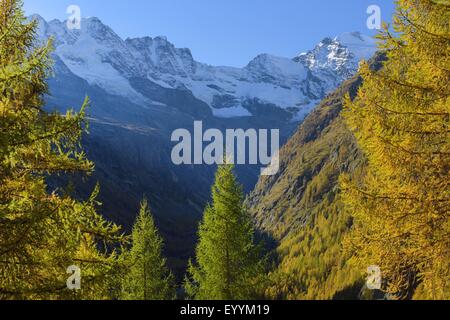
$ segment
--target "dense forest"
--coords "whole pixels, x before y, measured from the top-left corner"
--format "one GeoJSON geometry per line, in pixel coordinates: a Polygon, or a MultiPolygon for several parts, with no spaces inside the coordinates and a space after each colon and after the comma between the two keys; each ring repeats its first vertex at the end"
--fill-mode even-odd
{"type": "Polygon", "coordinates": [[[450,149],[449,129],[450,111],[450,5],[448,1],[426,0],[398,0],[393,24],[378,35],[380,52],[370,61],[361,63],[359,73],[326,98],[307,118],[280,153],[281,169],[276,176],[261,178],[254,191],[247,198],[234,173],[234,166],[226,163],[218,167],[211,193],[211,203],[206,206],[199,228],[197,247],[182,282],[176,280],[164,258],[164,242],[157,229],[148,202],[144,196],[131,235],[99,214],[98,185],[84,201],[77,196],[76,184],[70,182],[57,188],[50,188],[48,178],[76,173],[88,176],[95,170],[95,164],[87,159],[81,141],[83,135],[89,134],[87,115],[91,107],[88,97],[79,112],[69,111],[65,114],[45,111],[45,95],[50,94],[47,82],[52,72],[52,41],[43,44],[36,40],[37,22],[25,19],[21,0],[0,0],[0,299],[149,300],[193,299],[204,300],[297,299],[450,299],[450,195],[449,191],[450,149]],[[366,272],[369,266],[379,266],[383,280],[377,291],[369,290],[365,284],[366,272]],[[81,270],[81,285],[73,291],[68,286],[70,270],[81,270]]]}

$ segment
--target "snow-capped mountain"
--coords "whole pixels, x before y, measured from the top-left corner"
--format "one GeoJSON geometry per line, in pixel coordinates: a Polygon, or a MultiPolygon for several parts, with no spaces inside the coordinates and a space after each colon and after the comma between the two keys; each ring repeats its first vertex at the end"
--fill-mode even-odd
{"type": "Polygon", "coordinates": [[[369,59],[374,55],[376,48],[376,43],[374,39],[357,32],[343,34],[334,38],[325,38],[311,51],[301,54],[293,60],[304,65],[310,70],[312,75],[318,80],[318,90],[323,90],[322,93],[327,93],[333,90],[343,82],[356,73],[360,61],[369,59]]]}
{"type": "MultiPolygon", "coordinates": [[[[202,120],[204,128],[235,129],[280,129],[281,143],[286,142],[299,123],[323,97],[356,72],[360,58],[369,58],[375,51],[374,41],[358,33],[345,34],[332,39],[325,39],[312,50],[293,58],[276,57],[268,54],[260,54],[242,68],[212,66],[196,61],[188,49],[177,48],[164,37],[123,39],[97,18],[82,19],[80,30],[67,30],[65,22],[55,20],[48,22],[38,16],[33,16],[39,23],[38,35],[41,41],[54,37],[54,77],[49,79],[50,95],[46,97],[47,108],[63,111],[67,108],[80,106],[87,95],[93,104],[89,109],[90,131],[83,143],[88,156],[97,166],[90,185],[80,184],[81,195],[88,196],[97,181],[102,185],[99,199],[104,203],[102,214],[124,226],[131,226],[143,195],[147,195],[156,219],[167,242],[168,255],[178,261],[179,257],[188,257],[194,247],[197,222],[209,197],[216,168],[208,166],[175,166],[171,160],[172,143],[170,134],[178,128],[192,129],[194,120],[202,120]]],[[[256,183],[261,169],[257,166],[236,166],[237,174],[246,191],[250,191],[256,183]]]]}
{"type": "Polygon", "coordinates": [[[167,101],[149,93],[143,84],[169,89],[188,91],[197,99],[209,106],[212,114],[217,117],[228,118],[260,115],[257,104],[277,109],[291,120],[300,120],[328,93],[356,72],[359,61],[371,57],[375,51],[375,43],[371,38],[357,33],[344,34],[333,39],[327,37],[312,50],[292,59],[263,54],[253,59],[245,68],[219,67],[211,66],[195,61],[189,49],[178,49],[164,37],[151,38],[147,37],[122,40],[112,29],[105,25],[97,18],[82,19],[80,30],[67,30],[66,23],[56,20],[47,22],[37,15],[33,17],[39,21],[40,27],[39,35],[42,39],[55,37],[55,53],[68,68],[72,72],[92,85],[98,86],[111,94],[121,96],[143,105],[150,104],[166,105],[167,101]]]}

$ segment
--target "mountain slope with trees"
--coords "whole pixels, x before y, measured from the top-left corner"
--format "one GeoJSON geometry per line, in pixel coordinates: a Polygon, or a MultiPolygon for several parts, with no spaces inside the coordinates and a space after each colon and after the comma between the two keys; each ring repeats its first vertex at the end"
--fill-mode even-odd
{"type": "Polygon", "coordinates": [[[362,62],[358,76],[344,84],[338,91],[326,98],[306,120],[281,152],[282,169],[276,177],[263,177],[247,201],[261,230],[268,233],[278,241],[276,267],[271,276],[273,283],[267,294],[274,298],[317,299],[371,297],[363,291],[364,275],[371,266],[376,266],[381,272],[380,291],[389,299],[448,299],[449,286],[450,234],[449,164],[450,74],[450,7],[447,1],[418,0],[414,1],[398,0],[392,30],[388,26],[379,34],[381,54],[371,63],[362,62]]]}
{"type": "MultiPolygon", "coordinates": [[[[77,184],[78,195],[86,198],[98,180],[102,186],[99,195],[104,216],[131,231],[139,203],[144,193],[148,197],[156,224],[165,240],[169,266],[180,280],[190,256],[194,254],[196,228],[209,197],[210,187],[214,180],[215,166],[176,166],[171,161],[171,149],[175,144],[169,140],[173,131],[184,127],[192,132],[194,120],[202,120],[204,128],[233,129],[280,129],[281,145],[290,137],[298,124],[324,96],[357,70],[358,62],[375,51],[374,40],[359,33],[350,33],[322,40],[311,50],[294,58],[280,58],[265,54],[257,56],[245,68],[218,67],[208,66],[195,60],[189,49],[178,48],[164,37],[123,39],[96,17],[81,19],[81,30],[68,30],[65,23],[57,20],[47,21],[36,15],[32,17],[39,23],[39,40],[44,41],[50,37],[55,37],[55,51],[51,57],[55,60],[54,77],[48,80],[52,95],[46,96],[46,109],[65,112],[65,105],[75,106],[82,102],[78,93],[89,96],[92,102],[89,112],[90,134],[84,137],[83,144],[89,159],[95,162],[96,170],[87,182],[77,184]]],[[[237,166],[236,171],[246,193],[253,189],[258,179],[259,166],[237,166]]]]}
{"type": "MultiPolygon", "coordinates": [[[[260,231],[267,233],[278,243],[277,252],[278,258],[276,270],[271,274],[272,286],[267,293],[271,298],[305,299],[328,299],[345,295],[344,291],[350,290],[350,297],[356,297],[363,285],[361,281],[365,272],[354,271],[347,263],[349,256],[342,253],[341,242],[350,229],[352,222],[352,217],[344,212],[339,189],[339,178],[342,173],[347,173],[359,179],[362,175],[366,161],[353,136],[346,126],[341,114],[345,95],[349,93],[354,98],[362,81],[358,75],[346,82],[335,92],[327,97],[305,120],[294,135],[282,149],[280,155],[281,165],[279,173],[272,177],[263,177],[248,198],[247,203],[260,231]],[[357,289],[351,290],[356,285],[357,289]]],[[[381,67],[382,55],[378,55],[374,60],[373,68],[381,67]]]]}

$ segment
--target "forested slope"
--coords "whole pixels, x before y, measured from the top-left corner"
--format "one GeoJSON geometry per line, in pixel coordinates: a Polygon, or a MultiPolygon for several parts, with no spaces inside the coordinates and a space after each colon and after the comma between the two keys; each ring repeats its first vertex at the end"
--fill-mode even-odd
{"type": "MultiPolygon", "coordinates": [[[[263,177],[247,200],[249,206],[260,230],[267,233],[278,242],[277,252],[279,261],[278,267],[272,274],[273,284],[268,293],[272,298],[309,299],[325,299],[343,297],[356,297],[362,287],[361,280],[365,271],[352,269],[347,262],[349,257],[343,253],[341,243],[345,234],[350,230],[352,219],[342,209],[338,180],[341,173],[347,173],[358,179],[364,171],[365,159],[358,147],[353,135],[347,128],[341,115],[343,104],[343,97],[348,93],[354,98],[361,83],[360,77],[356,76],[326,98],[309,116],[282,150],[280,155],[281,167],[279,174],[272,177],[263,177]]],[[[374,68],[380,68],[382,58],[379,54],[372,63],[374,68]]]]}

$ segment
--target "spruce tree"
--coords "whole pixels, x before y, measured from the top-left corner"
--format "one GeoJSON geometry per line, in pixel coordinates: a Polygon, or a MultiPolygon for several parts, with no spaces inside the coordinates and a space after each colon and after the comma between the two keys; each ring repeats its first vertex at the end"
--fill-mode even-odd
{"type": "Polygon", "coordinates": [[[123,280],[122,288],[122,299],[127,300],[171,300],[175,298],[174,279],[172,275],[166,267],[166,261],[162,256],[163,241],[158,233],[148,205],[147,200],[143,200],[141,204],[139,215],[133,228],[132,237],[132,247],[126,259],[129,268],[126,275],[123,280]]]}
{"type": "Polygon", "coordinates": [[[355,259],[362,271],[371,265],[377,265],[381,268],[384,290],[396,298],[425,298],[429,299],[450,298],[450,223],[450,193],[449,182],[450,146],[449,131],[450,107],[450,1],[416,0],[398,0],[392,34],[386,25],[384,32],[380,34],[381,48],[387,55],[387,60],[380,71],[371,70],[366,63],[362,64],[360,70],[364,83],[357,97],[353,102],[347,99],[345,116],[368,160],[367,174],[362,182],[352,181],[343,177],[344,199],[349,210],[355,218],[354,230],[346,248],[355,254],[355,259]]]}
{"type": "Polygon", "coordinates": [[[47,191],[46,177],[57,174],[80,172],[90,173],[94,165],[87,160],[80,146],[81,134],[86,130],[85,113],[87,100],[78,114],[70,111],[63,115],[56,112],[48,113],[43,108],[43,96],[48,93],[46,80],[50,75],[51,61],[49,55],[52,49],[51,41],[41,47],[36,40],[37,22],[27,22],[22,11],[22,2],[18,0],[0,0],[0,299],[11,299],[108,298],[109,272],[116,264],[116,254],[110,245],[123,241],[118,227],[105,221],[96,211],[97,188],[87,201],[78,201],[62,190],[47,191]],[[81,291],[68,291],[66,284],[68,276],[67,270],[71,265],[81,268],[81,291]]]}
{"type": "Polygon", "coordinates": [[[258,292],[263,269],[263,260],[259,255],[259,249],[254,243],[254,232],[251,218],[243,204],[243,195],[242,188],[238,183],[233,173],[233,165],[220,165],[216,174],[215,182],[212,188],[212,204],[205,209],[204,216],[199,231],[199,241],[196,252],[196,265],[190,263],[189,270],[189,276],[186,280],[186,291],[191,298],[213,300],[238,300],[255,298],[258,292]]]}

